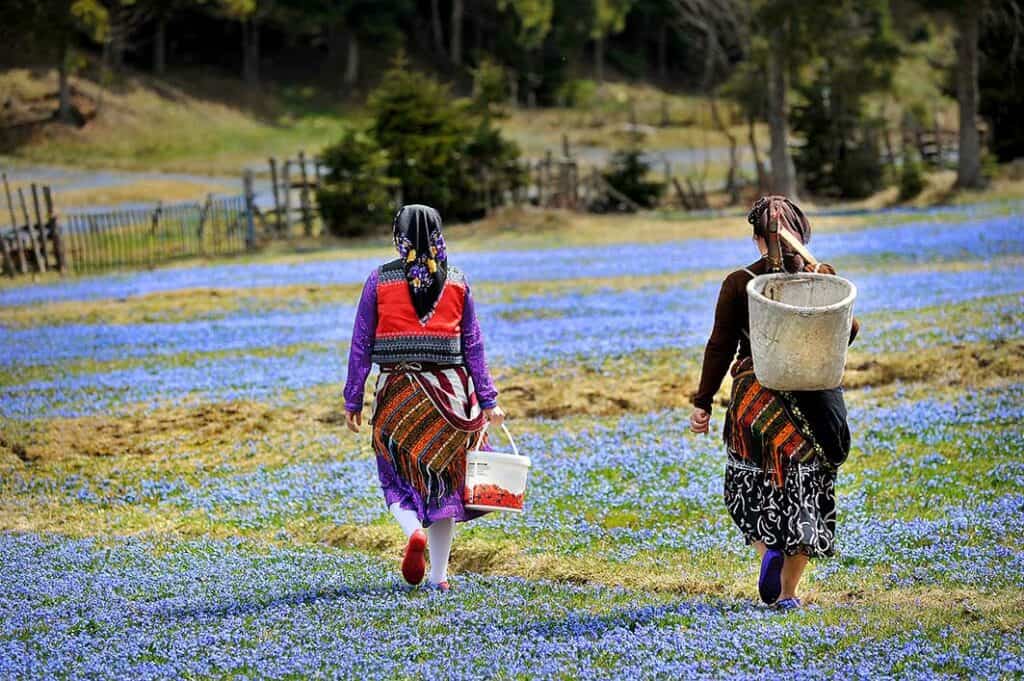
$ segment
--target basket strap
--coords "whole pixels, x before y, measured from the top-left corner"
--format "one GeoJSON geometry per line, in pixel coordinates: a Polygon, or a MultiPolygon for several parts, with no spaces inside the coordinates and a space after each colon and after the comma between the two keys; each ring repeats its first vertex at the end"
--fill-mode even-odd
{"type": "MultiPolygon", "coordinates": [[[[752,271],[748,268],[743,268],[743,271],[750,275],[752,278],[756,278],[758,276],[752,271]]],[[[745,329],[741,329],[742,334],[749,339],[749,332],[745,329]]]]}
{"type": "Polygon", "coordinates": [[[779,272],[783,270],[783,259],[779,233],[780,226],[777,214],[769,220],[766,237],[768,252],[767,256],[769,267],[772,272],[779,272]]]}

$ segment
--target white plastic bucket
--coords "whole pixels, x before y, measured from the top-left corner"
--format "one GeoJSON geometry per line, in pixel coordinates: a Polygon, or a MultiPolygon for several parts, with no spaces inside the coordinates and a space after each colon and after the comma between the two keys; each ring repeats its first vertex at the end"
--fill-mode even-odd
{"type": "Polygon", "coordinates": [[[502,429],[512,448],[512,453],[480,450],[479,446],[483,439],[483,432],[475,447],[467,453],[467,466],[464,499],[464,505],[467,509],[483,511],[504,511],[521,513],[523,509],[528,473],[531,463],[529,457],[521,455],[508,429],[502,424],[502,429]]]}
{"type": "Polygon", "coordinates": [[[757,276],[747,284],[751,352],[755,375],[760,383],[770,389],[792,391],[821,390],[835,388],[841,384],[847,353],[857,290],[852,282],[834,275],[806,273],[796,274],[777,273],[757,276]]]}

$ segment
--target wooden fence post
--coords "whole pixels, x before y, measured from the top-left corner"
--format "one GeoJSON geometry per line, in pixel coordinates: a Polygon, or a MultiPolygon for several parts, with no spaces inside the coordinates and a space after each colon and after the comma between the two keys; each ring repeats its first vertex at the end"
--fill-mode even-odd
{"type": "Polygon", "coordinates": [[[276,233],[280,235],[282,226],[281,211],[281,207],[278,184],[277,160],[272,157],[269,160],[270,173],[275,215],[275,223],[274,228],[276,233]]]}
{"type": "Polygon", "coordinates": [[[51,187],[47,186],[43,186],[43,194],[46,210],[48,230],[53,241],[54,251],[57,268],[61,275],[66,275],[68,271],[67,252],[66,245],[64,240],[60,223],[54,211],[51,187]]]}
{"type": "Polygon", "coordinates": [[[578,209],[579,199],[579,184],[578,163],[574,160],[570,160],[569,170],[570,172],[570,207],[574,210],[578,209]]]}
{"type": "Polygon", "coordinates": [[[28,232],[29,240],[36,262],[36,271],[41,272],[46,272],[46,265],[41,256],[35,232],[33,229],[23,190],[19,186],[18,191],[19,201],[22,211],[25,223],[24,229],[28,232]]]}
{"type": "Polygon", "coordinates": [[[12,229],[17,228],[17,219],[15,215],[14,205],[8,182],[6,173],[3,173],[2,176],[7,202],[11,220],[11,225],[12,229]]]}
{"type": "Polygon", "coordinates": [[[157,233],[159,228],[163,210],[162,201],[158,201],[151,218],[151,226],[149,232],[149,266],[151,269],[155,267],[156,257],[156,247],[157,233]]]}
{"type": "Polygon", "coordinates": [[[254,250],[256,243],[254,216],[255,209],[253,183],[253,174],[251,170],[246,170],[243,176],[244,195],[246,215],[246,225],[245,246],[247,250],[254,250]]]}
{"type": "Polygon", "coordinates": [[[44,272],[48,267],[48,253],[46,245],[47,239],[45,224],[42,218],[40,207],[39,195],[37,185],[33,182],[30,186],[31,190],[34,210],[36,230],[37,229],[41,255],[44,266],[44,272]]]}
{"type": "Polygon", "coordinates": [[[82,255],[78,231],[80,223],[76,216],[70,215],[63,218],[62,241],[66,244],[68,251],[67,263],[69,271],[76,274],[82,271],[80,259],[81,261],[82,255]]]}
{"type": "Polygon", "coordinates": [[[87,258],[88,268],[92,271],[98,268],[97,248],[98,244],[97,232],[98,234],[97,216],[89,215],[87,218],[87,229],[84,233],[83,240],[84,252],[87,258]]]}
{"type": "MultiPolygon", "coordinates": [[[[21,265],[20,269],[22,274],[27,273],[27,267],[25,262],[23,250],[18,232],[18,225],[11,193],[9,187],[6,173],[2,173],[2,178],[11,221],[12,239],[21,265]]],[[[12,278],[16,274],[14,266],[14,261],[11,255],[6,236],[2,236],[5,261],[10,259],[10,271],[12,278]]]]}
{"type": "Polygon", "coordinates": [[[309,197],[309,184],[307,175],[306,160],[304,151],[299,151],[298,157],[300,166],[301,174],[300,202],[305,236],[312,237],[312,220],[309,197]]]}
{"type": "Polygon", "coordinates": [[[283,199],[283,228],[286,236],[290,238],[291,234],[291,190],[290,169],[291,161],[286,159],[283,165],[282,174],[284,192],[283,199]]]}
{"type": "Polygon", "coordinates": [[[197,229],[197,236],[198,246],[197,250],[199,255],[205,255],[206,251],[205,244],[205,227],[209,212],[212,206],[212,194],[207,194],[205,201],[200,211],[197,229]]]}
{"type": "Polygon", "coordinates": [[[0,232],[0,249],[2,249],[3,261],[3,268],[6,273],[13,278],[16,274],[15,266],[10,247],[6,233],[0,232]]]}
{"type": "MultiPolygon", "coordinates": [[[[543,179],[545,186],[551,184],[553,156],[552,152],[549,148],[545,153],[543,179]]],[[[548,192],[548,203],[550,204],[552,196],[555,192],[548,192]]],[[[541,207],[546,206],[542,202],[541,207]]]]}

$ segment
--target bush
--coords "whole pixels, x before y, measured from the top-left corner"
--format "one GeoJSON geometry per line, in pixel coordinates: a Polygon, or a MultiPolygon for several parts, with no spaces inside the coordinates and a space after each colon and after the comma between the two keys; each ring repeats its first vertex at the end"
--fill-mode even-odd
{"type": "Polygon", "coordinates": [[[904,155],[899,178],[899,199],[904,201],[914,198],[920,194],[925,188],[925,178],[921,162],[916,155],[908,150],[904,155]]]}
{"type": "Polygon", "coordinates": [[[322,153],[322,161],[329,171],[316,195],[326,229],[333,235],[340,237],[352,237],[364,234],[374,227],[389,221],[394,205],[394,190],[397,183],[387,176],[388,156],[373,139],[363,133],[349,131],[338,143],[325,149],[322,153]]]}
{"type": "Polygon", "coordinates": [[[499,116],[504,114],[504,105],[509,97],[508,86],[508,76],[504,68],[491,58],[485,57],[473,71],[473,107],[480,114],[493,114],[499,116]]]}
{"type": "Polygon", "coordinates": [[[387,174],[400,184],[404,203],[424,203],[437,207],[446,217],[461,218],[476,217],[485,209],[482,177],[501,178],[507,171],[507,166],[519,158],[519,148],[501,136],[501,131],[492,126],[489,111],[477,112],[470,102],[454,99],[448,87],[423,74],[411,71],[400,55],[369,99],[369,110],[374,119],[369,131],[379,146],[388,152],[387,174]]]}
{"type": "Polygon", "coordinates": [[[362,233],[368,225],[387,220],[395,207],[394,192],[399,189],[403,203],[421,203],[434,206],[447,218],[463,219],[478,217],[487,207],[485,200],[489,194],[493,203],[500,203],[500,191],[520,187],[524,179],[518,166],[519,148],[492,125],[489,98],[497,95],[495,75],[501,67],[482,67],[478,72],[487,76],[478,100],[454,100],[449,88],[427,76],[410,70],[403,56],[399,55],[367,102],[373,120],[365,133],[349,133],[338,143],[324,152],[323,160],[330,172],[319,195],[325,219],[332,233],[342,236],[362,233]]]}
{"type": "Polygon", "coordinates": [[[609,169],[603,173],[605,180],[613,187],[641,206],[651,208],[655,206],[664,189],[664,183],[649,181],[646,178],[650,171],[650,165],[645,161],[641,149],[634,147],[617,151],[612,157],[609,169]]]}
{"type": "Polygon", "coordinates": [[[878,132],[881,122],[864,115],[857,100],[832,93],[823,83],[817,81],[801,90],[806,104],[795,108],[793,116],[793,129],[804,136],[805,142],[794,155],[794,164],[805,186],[816,194],[841,198],[864,198],[884,187],[885,176],[884,167],[878,143],[878,132]]]}
{"type": "Polygon", "coordinates": [[[590,109],[596,102],[599,87],[595,81],[587,79],[575,79],[564,82],[558,89],[556,97],[559,105],[565,107],[590,109]]]}

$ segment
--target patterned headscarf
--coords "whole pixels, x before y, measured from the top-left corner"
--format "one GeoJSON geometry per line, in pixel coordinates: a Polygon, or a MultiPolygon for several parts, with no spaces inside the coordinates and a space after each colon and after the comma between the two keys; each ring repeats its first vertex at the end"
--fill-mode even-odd
{"type": "Polygon", "coordinates": [[[443,291],[447,273],[447,254],[445,242],[441,231],[442,225],[441,217],[435,208],[423,205],[414,204],[403,206],[396,215],[393,224],[395,247],[403,264],[414,307],[421,322],[426,323],[431,317],[443,291]]]}
{"type": "MultiPolygon", "coordinates": [[[[788,227],[800,240],[804,244],[809,243],[811,236],[811,225],[802,210],[794,203],[784,196],[778,195],[768,195],[758,199],[748,214],[747,220],[753,227],[754,235],[767,239],[769,222],[773,213],[778,212],[780,219],[780,228],[788,227]]],[[[780,241],[785,269],[790,272],[799,272],[803,270],[805,264],[803,258],[794,251],[785,241],[780,241]]]]}

